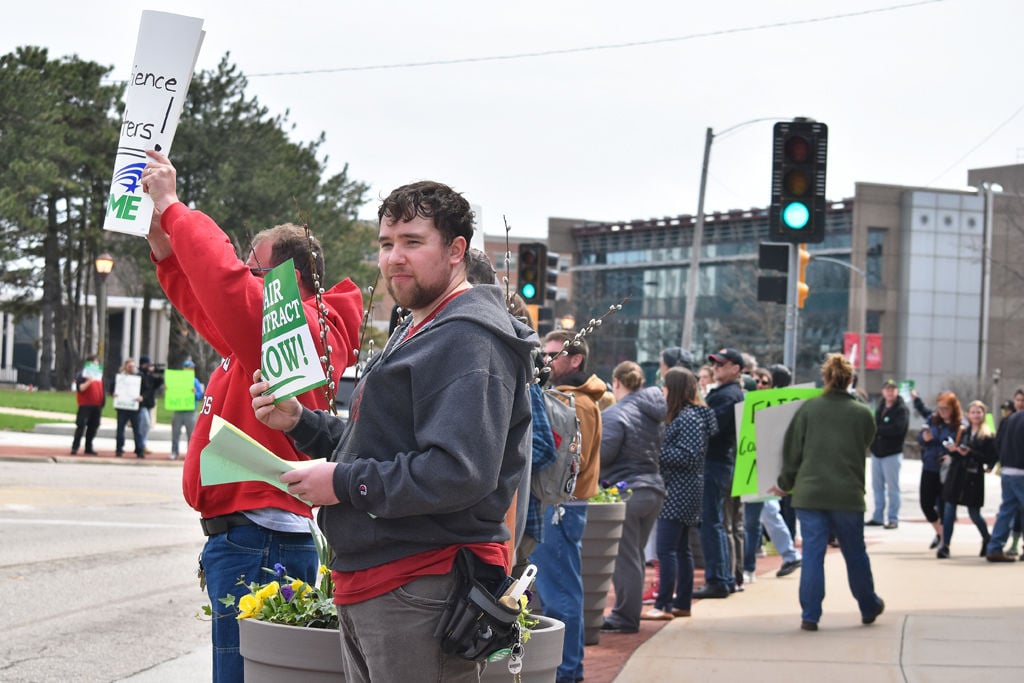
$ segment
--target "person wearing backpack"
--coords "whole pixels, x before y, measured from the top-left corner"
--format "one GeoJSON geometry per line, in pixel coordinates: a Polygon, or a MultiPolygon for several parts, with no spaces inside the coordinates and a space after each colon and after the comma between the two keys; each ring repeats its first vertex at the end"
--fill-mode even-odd
{"type": "Polygon", "coordinates": [[[612,579],[616,603],[602,625],[601,632],[634,633],[639,630],[645,579],[644,546],[659,514],[666,494],[665,485],[659,470],[659,458],[667,406],[665,394],[657,387],[644,388],[643,369],[636,362],[624,361],[613,369],[613,387],[616,403],[602,411],[601,462],[601,479],[612,482],[626,482],[631,493],[626,502],[626,514],[612,579]]]}
{"type": "Polygon", "coordinates": [[[583,619],[583,589],[581,567],[581,541],[586,522],[587,507],[586,501],[597,493],[599,473],[602,421],[597,402],[605,393],[606,385],[600,378],[585,371],[589,351],[586,342],[568,330],[555,330],[545,337],[541,345],[550,371],[548,385],[564,393],[572,394],[581,432],[581,468],[574,493],[576,500],[545,507],[543,539],[537,546],[530,558],[538,569],[535,587],[547,615],[565,623],[562,661],[556,672],[556,683],[574,682],[583,678],[583,664],[585,637],[583,619]]]}
{"type": "MultiPolygon", "coordinates": [[[[520,502],[525,491],[529,491],[527,512],[523,525],[523,533],[516,550],[515,560],[511,574],[516,577],[520,576],[529,563],[529,558],[534,548],[543,538],[543,516],[545,506],[531,490],[533,481],[545,476],[557,458],[555,439],[545,402],[545,393],[541,382],[534,382],[529,385],[532,420],[532,453],[527,484],[519,490],[520,502]]],[[[509,301],[509,313],[516,319],[532,327],[532,320],[526,303],[518,293],[513,293],[509,301]]],[[[540,357],[539,351],[537,357],[538,361],[540,357]]]]}

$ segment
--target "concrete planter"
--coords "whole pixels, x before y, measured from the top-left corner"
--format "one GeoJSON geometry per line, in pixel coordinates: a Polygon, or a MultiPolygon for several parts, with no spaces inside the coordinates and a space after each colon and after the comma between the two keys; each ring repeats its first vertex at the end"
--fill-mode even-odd
{"type": "Polygon", "coordinates": [[[339,683],[344,681],[340,636],[338,629],[309,628],[277,624],[251,619],[239,620],[240,640],[240,652],[244,660],[244,675],[246,683],[279,683],[284,680],[293,683],[339,683]]]}
{"type": "MultiPolygon", "coordinates": [[[[562,660],[565,626],[561,621],[548,617],[538,616],[539,625],[531,630],[531,638],[524,644],[523,665],[519,680],[523,683],[549,683],[555,680],[556,670],[562,660]]],[[[508,659],[488,663],[481,677],[481,681],[501,681],[505,683],[513,679],[508,669],[508,659]]]]}
{"type": "Polygon", "coordinates": [[[586,645],[594,645],[599,643],[605,609],[626,512],[626,503],[588,503],[587,521],[582,540],[582,572],[584,595],[584,625],[586,645]]]}
{"type": "MultiPolygon", "coordinates": [[[[250,619],[239,620],[241,654],[244,660],[245,683],[339,683],[345,681],[343,667],[339,632],[334,629],[307,628],[283,625],[250,619]]],[[[562,622],[548,617],[538,616],[539,625],[531,630],[531,637],[524,646],[523,666],[519,679],[524,683],[549,683],[554,680],[557,667],[561,662],[565,628],[562,622]]],[[[488,663],[482,675],[482,681],[508,681],[512,679],[506,659],[488,663]]]]}

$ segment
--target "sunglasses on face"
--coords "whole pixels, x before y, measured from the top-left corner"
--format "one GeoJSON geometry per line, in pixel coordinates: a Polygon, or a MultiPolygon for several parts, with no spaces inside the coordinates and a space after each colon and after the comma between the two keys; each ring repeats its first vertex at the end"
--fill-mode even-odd
{"type": "Polygon", "coordinates": [[[771,382],[769,380],[763,379],[757,379],[756,382],[759,385],[766,386],[770,386],[771,382]]]}

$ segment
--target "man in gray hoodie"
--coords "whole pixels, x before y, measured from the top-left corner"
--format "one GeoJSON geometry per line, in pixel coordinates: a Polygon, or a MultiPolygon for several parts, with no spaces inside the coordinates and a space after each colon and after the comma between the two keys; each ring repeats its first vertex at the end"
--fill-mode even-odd
{"type": "Polygon", "coordinates": [[[379,262],[383,279],[397,304],[412,312],[396,329],[381,353],[370,360],[353,394],[348,423],[324,412],[305,409],[292,399],[274,405],[266,381],[253,384],[253,406],[259,420],[288,433],[301,451],[330,461],[281,476],[290,492],[320,507],[319,522],[336,556],[332,565],[347,681],[477,681],[481,665],[443,652],[434,632],[457,576],[453,561],[460,548],[468,547],[482,564],[510,568],[509,530],[503,522],[531,452],[531,409],[528,388],[533,373],[530,352],[536,342],[534,332],[508,314],[500,286],[470,286],[466,279],[466,253],[472,233],[472,213],[467,201],[444,184],[426,181],[396,188],[380,207],[379,262]]]}

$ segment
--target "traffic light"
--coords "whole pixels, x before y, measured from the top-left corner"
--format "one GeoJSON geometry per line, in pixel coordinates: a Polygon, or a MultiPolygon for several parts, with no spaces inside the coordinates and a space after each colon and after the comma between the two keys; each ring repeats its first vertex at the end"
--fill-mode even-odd
{"type": "Polygon", "coordinates": [[[809,291],[809,287],[806,283],[806,267],[811,257],[804,244],[799,244],[799,268],[797,288],[797,307],[800,309],[804,308],[804,304],[809,291]]]}
{"type": "Polygon", "coordinates": [[[546,279],[545,300],[553,302],[557,299],[558,288],[557,285],[559,273],[559,266],[560,254],[547,251],[545,277],[546,279]]]}
{"type": "MultiPolygon", "coordinates": [[[[759,246],[758,269],[762,271],[779,271],[783,273],[787,272],[789,268],[789,257],[791,245],[787,244],[773,244],[761,242],[759,246]]],[[[788,276],[783,274],[759,274],[757,280],[757,301],[786,304],[788,276]]]]}
{"type": "Polygon", "coordinates": [[[544,272],[547,261],[547,250],[545,245],[541,243],[523,243],[519,245],[517,291],[527,304],[543,304],[545,281],[544,272]]]}
{"type": "Polygon", "coordinates": [[[773,133],[772,193],[769,215],[769,240],[793,243],[821,243],[825,237],[825,200],[828,130],[827,125],[798,117],[791,122],[781,122],[774,124],[773,133]]]}

